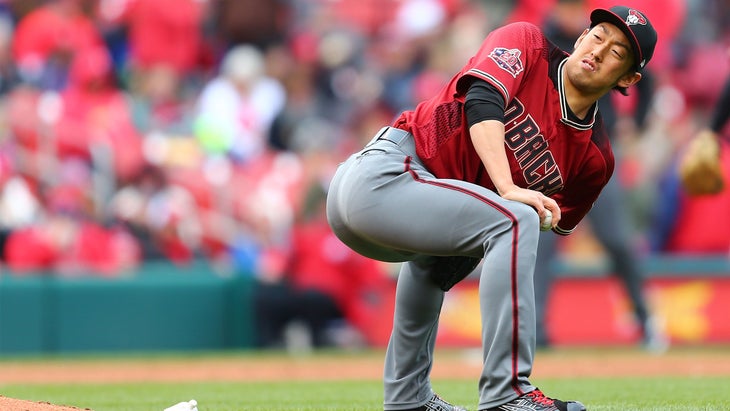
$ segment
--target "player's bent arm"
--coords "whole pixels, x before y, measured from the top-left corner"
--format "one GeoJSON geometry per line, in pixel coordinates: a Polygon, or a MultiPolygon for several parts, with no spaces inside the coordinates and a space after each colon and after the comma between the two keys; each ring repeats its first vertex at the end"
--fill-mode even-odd
{"type": "Polygon", "coordinates": [[[517,188],[513,181],[509,164],[506,153],[504,136],[505,132],[504,124],[497,120],[486,120],[475,124],[470,127],[470,133],[473,145],[497,190],[498,194],[503,195],[517,188]]]}
{"type": "Polygon", "coordinates": [[[560,209],[555,201],[537,191],[522,188],[514,184],[504,144],[504,124],[497,120],[485,120],[470,126],[470,133],[473,145],[485,167],[500,196],[506,199],[517,201],[527,204],[536,209],[541,219],[545,217],[545,208],[552,212],[552,227],[556,226],[560,220],[561,214],[560,209]]]}

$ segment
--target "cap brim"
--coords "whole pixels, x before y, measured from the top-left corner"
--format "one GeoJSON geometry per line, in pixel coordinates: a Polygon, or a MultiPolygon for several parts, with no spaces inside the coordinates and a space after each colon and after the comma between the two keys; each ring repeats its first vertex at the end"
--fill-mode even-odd
{"type": "Polygon", "coordinates": [[[641,50],[638,40],[633,32],[626,23],[623,18],[607,9],[594,9],[590,15],[591,27],[593,27],[600,23],[604,22],[612,24],[619,28],[631,42],[632,50],[635,60],[634,62],[634,66],[638,71],[640,62],[642,61],[641,50]]]}

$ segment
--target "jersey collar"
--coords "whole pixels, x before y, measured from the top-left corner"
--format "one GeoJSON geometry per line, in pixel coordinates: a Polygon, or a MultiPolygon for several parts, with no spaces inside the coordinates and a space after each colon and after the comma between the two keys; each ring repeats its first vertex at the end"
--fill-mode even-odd
{"type": "Polygon", "coordinates": [[[564,87],[563,76],[562,75],[567,58],[566,58],[559,64],[557,77],[558,85],[558,91],[560,99],[561,117],[562,122],[574,128],[581,130],[588,130],[592,128],[594,124],[596,115],[598,111],[598,103],[594,103],[592,116],[591,114],[584,120],[579,119],[570,109],[568,105],[564,87]]]}

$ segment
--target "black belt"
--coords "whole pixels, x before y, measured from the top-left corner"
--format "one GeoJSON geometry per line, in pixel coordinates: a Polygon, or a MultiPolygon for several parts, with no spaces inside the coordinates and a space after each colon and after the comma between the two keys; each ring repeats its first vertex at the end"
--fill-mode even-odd
{"type": "Polygon", "coordinates": [[[373,144],[377,141],[383,140],[391,142],[397,145],[401,145],[401,143],[411,137],[411,134],[407,131],[394,127],[386,126],[381,129],[375,136],[366,146],[367,147],[373,144]]]}

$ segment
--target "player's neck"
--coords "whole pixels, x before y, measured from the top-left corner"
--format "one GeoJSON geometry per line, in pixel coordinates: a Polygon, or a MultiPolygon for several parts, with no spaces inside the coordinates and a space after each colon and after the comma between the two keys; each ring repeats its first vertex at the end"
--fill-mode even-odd
{"type": "Polygon", "coordinates": [[[604,93],[587,93],[584,91],[578,89],[571,83],[564,69],[562,73],[563,79],[563,91],[565,95],[565,99],[570,110],[577,118],[584,119],[591,112],[594,105],[603,94],[604,93]]]}

